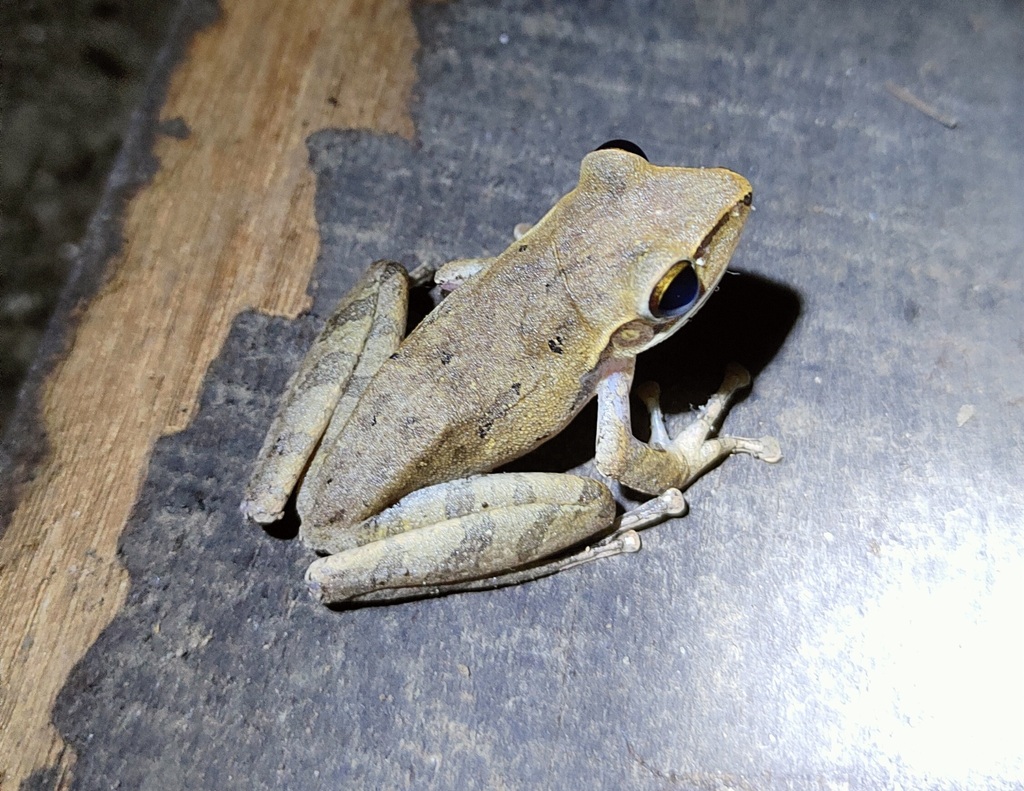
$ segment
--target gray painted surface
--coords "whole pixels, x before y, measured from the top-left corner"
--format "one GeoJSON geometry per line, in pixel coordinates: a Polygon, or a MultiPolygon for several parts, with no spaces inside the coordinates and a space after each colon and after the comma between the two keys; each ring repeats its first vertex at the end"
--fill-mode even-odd
{"type": "MultiPolygon", "coordinates": [[[[358,133],[321,132],[309,140],[323,244],[312,315],[293,322],[243,315],[207,379],[201,411],[188,431],[161,441],[121,551],[133,581],[127,605],[72,675],[53,716],[78,755],[76,788],[178,788],[740,788],[1021,787],[1024,780],[1024,540],[1021,535],[1024,395],[1022,127],[1024,72],[1021,9],[1017,4],[937,2],[901,9],[884,2],[735,4],[509,2],[499,8],[467,1],[416,8],[422,41],[416,144],[358,133]],[[286,378],[333,304],[372,258],[394,257],[409,263],[499,251],[515,223],[536,218],[570,186],[583,153],[611,136],[637,140],[656,163],[726,165],[751,178],[757,208],[734,262],[737,270],[693,324],[648,357],[640,375],[661,380],[672,412],[705,399],[730,358],[752,367],[755,391],[728,417],[728,431],[779,436],[787,458],[778,466],[732,459],[690,490],[691,515],[646,532],[644,551],[513,589],[339,613],[316,606],[305,594],[301,576],[310,556],[301,546],[241,523],[237,508],[247,470],[286,378]],[[908,86],[961,121],[950,130],[889,95],[886,80],[908,86]]],[[[585,462],[592,452],[593,412],[588,410],[555,447],[536,452],[527,466],[561,470],[585,462]]]]}

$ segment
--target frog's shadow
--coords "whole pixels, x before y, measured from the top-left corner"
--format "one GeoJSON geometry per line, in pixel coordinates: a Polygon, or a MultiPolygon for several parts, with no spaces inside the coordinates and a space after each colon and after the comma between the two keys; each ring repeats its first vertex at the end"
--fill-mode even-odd
{"type": "MultiPolygon", "coordinates": [[[[759,374],[779,351],[801,313],[801,298],[794,289],[757,275],[731,271],[700,313],[673,337],[638,357],[635,385],[648,380],[657,382],[661,386],[663,411],[669,416],[701,407],[719,386],[728,363],[740,363],[751,373],[755,389],[759,374]]],[[[506,471],[562,472],[585,465],[594,457],[596,402],[592,401],[558,437],[502,468],[506,471]]],[[[641,439],[649,438],[649,425],[646,411],[634,396],[632,414],[634,435],[641,439]]],[[[751,391],[739,393],[738,401],[744,400],[751,391]]],[[[743,427],[737,427],[735,433],[744,434],[743,427]]]]}

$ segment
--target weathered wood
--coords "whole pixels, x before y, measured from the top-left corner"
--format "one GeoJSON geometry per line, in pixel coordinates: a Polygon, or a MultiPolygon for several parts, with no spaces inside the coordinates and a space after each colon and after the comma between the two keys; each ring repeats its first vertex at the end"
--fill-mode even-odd
{"type": "MultiPolygon", "coordinates": [[[[254,266],[253,295],[277,279],[292,302],[262,305],[283,314],[300,309],[313,246],[280,240],[294,228],[313,238],[308,210],[265,230],[246,216],[219,246],[192,242],[230,219],[201,192],[222,188],[236,160],[253,170],[241,199],[253,212],[290,160],[286,144],[252,156],[268,126],[226,159],[199,145],[212,133],[200,120],[230,111],[220,134],[303,114],[298,104],[260,114],[232,93],[251,89],[234,71],[249,69],[293,22],[260,8],[251,47],[220,57],[233,12],[199,38],[179,74],[202,72],[195,52],[209,36],[205,85],[223,98],[206,102],[172,91],[172,102],[194,101],[191,139],[157,143],[164,165],[126,213],[126,243],[108,280],[83,304],[79,334],[48,380],[44,409],[53,452],[24,494],[5,544],[2,684],[6,684],[4,758],[35,788],[107,789],[580,788],[588,789],[897,787],[1018,788],[1024,778],[1021,666],[1024,370],[1020,319],[1024,200],[1021,129],[1024,31],[1012,3],[932,0],[923,14],[884,0],[737,2],[462,0],[412,7],[420,39],[414,142],[399,135],[330,129],[293,135],[294,169],[314,172],[320,246],[310,312],[293,320],[242,311],[208,369],[193,413],[185,382],[203,366],[131,365],[142,333],[170,360],[208,342],[196,324],[160,340],[187,303],[209,323],[227,322],[251,285],[208,300],[182,290],[213,288],[193,267],[254,266]],[[301,577],[313,556],[297,542],[243,523],[237,505],[277,397],[326,315],[373,258],[416,263],[500,252],[516,222],[536,220],[574,182],[581,155],[609,137],[636,139],[657,163],[731,166],[752,181],[756,208],[733,262],[748,274],[728,278],[690,326],[639,359],[640,377],[659,381],[673,428],[712,390],[730,359],[753,371],[753,392],[728,415],[726,431],[778,435],[786,458],[773,468],[732,459],[689,489],[690,514],[643,533],[644,550],[518,587],[382,608],[331,611],[310,600],[301,577]],[[149,200],[154,224],[181,215],[195,227],[169,244],[134,215],[149,200]],[[264,245],[293,245],[299,273],[259,268],[264,245]],[[131,479],[119,441],[137,430],[154,446],[131,479]],[[889,80],[959,124],[952,130],[890,93],[889,80]],[[139,281],[163,312],[150,319],[123,301],[139,281]],[[207,164],[175,187],[170,178],[196,156],[207,164]],[[47,711],[62,676],[107,620],[47,711]],[[98,401],[100,381],[125,392],[98,401]],[[48,717],[78,759],[65,757],[48,717]]],[[[517,466],[517,470],[578,471],[593,456],[593,411],[517,466]]],[[[412,39],[354,77],[369,80],[411,57],[412,39]]],[[[359,32],[309,33],[341,58],[359,32]]],[[[327,6],[311,13],[318,31],[332,26],[327,6]]],[[[309,198],[297,185],[271,205],[309,198]]],[[[308,92],[313,68],[289,89],[308,92]]],[[[403,99],[389,127],[401,133],[403,99]]]]}
{"type": "Polygon", "coordinates": [[[0,541],[0,788],[15,789],[32,771],[49,766],[60,777],[75,760],[50,724],[50,710],[67,674],[122,604],[128,581],[115,552],[157,437],[181,430],[192,417],[202,379],[237,313],[251,308],[292,317],[309,306],[306,289],[319,244],[312,203],[314,190],[304,139],[322,127],[363,128],[411,137],[414,131],[408,109],[418,43],[407,0],[224,0],[219,20],[198,34],[171,76],[160,118],[187,126],[187,136],[160,135],[153,148],[160,165],[151,181],[124,208],[122,250],[108,262],[108,282],[79,310],[78,325],[66,353],[45,379],[39,410],[49,446],[0,541]]]}

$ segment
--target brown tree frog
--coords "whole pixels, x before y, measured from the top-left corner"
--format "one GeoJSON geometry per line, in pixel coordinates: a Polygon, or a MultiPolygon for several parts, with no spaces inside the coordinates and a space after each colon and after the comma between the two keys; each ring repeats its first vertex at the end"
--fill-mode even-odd
{"type": "Polygon", "coordinates": [[[734,365],[697,420],[673,439],[666,430],[653,386],[640,394],[651,413],[651,440],[645,444],[631,435],[629,395],[636,355],[671,336],[700,308],[722,278],[750,209],[752,190],[747,180],[729,170],[654,166],[628,141],[613,141],[583,158],[578,185],[495,259],[463,259],[440,267],[434,279],[452,292],[404,339],[408,290],[434,274],[423,267],[409,274],[398,263],[377,261],[345,297],[291,381],[259,455],[242,507],[243,514],[262,524],[278,520],[295,488],[303,542],[321,554],[305,575],[312,594],[325,603],[391,601],[524,582],[592,559],[640,549],[636,528],[685,511],[681,490],[731,453],[745,453],[770,462],[781,458],[777,441],[713,435],[733,393],[750,383],[746,371],[734,365]],[[490,472],[557,435],[595,395],[599,399],[595,465],[601,473],[634,489],[659,496],[616,519],[616,501],[604,482],[572,474],[490,472]]]}

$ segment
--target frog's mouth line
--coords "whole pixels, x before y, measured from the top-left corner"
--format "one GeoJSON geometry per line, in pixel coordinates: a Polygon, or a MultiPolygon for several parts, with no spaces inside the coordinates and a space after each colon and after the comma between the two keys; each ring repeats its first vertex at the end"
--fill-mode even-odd
{"type": "MultiPolygon", "coordinates": [[[[693,260],[696,267],[703,269],[707,266],[709,255],[714,257],[718,247],[717,241],[720,237],[721,232],[732,224],[737,223],[734,242],[730,249],[726,251],[727,260],[730,259],[737,245],[739,236],[745,223],[746,218],[749,214],[752,201],[752,193],[748,192],[743,198],[723,213],[713,228],[707,233],[695,252],[693,260]]],[[[728,268],[728,260],[726,261],[714,282],[706,284],[705,292],[696,308],[700,306],[709,294],[713,292],[723,277],[728,268]]]]}
{"type": "Polygon", "coordinates": [[[714,240],[722,229],[729,225],[731,221],[737,220],[737,212],[741,215],[739,219],[741,230],[752,204],[752,193],[748,192],[744,197],[724,213],[704,238],[698,247],[694,258],[695,262],[705,257],[709,251],[713,250],[714,240]]]}
{"type": "Polygon", "coordinates": [[[748,192],[742,199],[725,211],[697,248],[691,263],[696,271],[714,271],[710,263],[719,256],[724,256],[725,260],[713,281],[707,282],[701,281],[701,294],[690,309],[681,315],[654,328],[654,334],[650,342],[637,350],[637,354],[647,350],[666,340],[678,331],[696,314],[717,288],[728,269],[728,263],[736,247],[752,202],[752,193],[748,192]],[[736,227],[731,240],[721,240],[722,232],[735,223],[736,227]]]}

